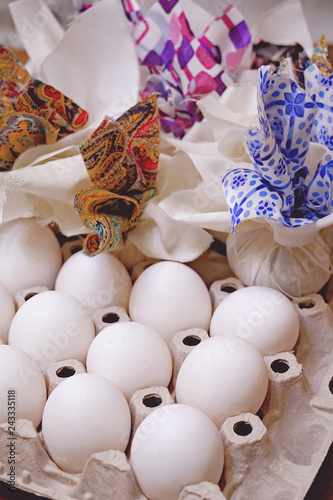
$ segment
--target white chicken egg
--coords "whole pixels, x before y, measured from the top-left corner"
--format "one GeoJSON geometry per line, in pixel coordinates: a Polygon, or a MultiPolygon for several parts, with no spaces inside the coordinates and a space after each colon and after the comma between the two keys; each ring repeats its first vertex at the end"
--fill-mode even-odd
{"type": "Polygon", "coordinates": [[[8,339],[10,345],[14,345],[26,352],[37,361],[44,372],[52,362],[73,358],[85,363],[86,355],[89,347],[95,336],[95,330],[92,318],[81,303],[75,298],[69,295],[55,291],[49,291],[35,295],[22,305],[14,317],[10,327],[8,339]]]}
{"type": "Polygon", "coordinates": [[[35,219],[18,219],[0,225],[0,280],[14,296],[20,290],[36,286],[45,286],[50,289],[54,288],[55,281],[62,262],[62,255],[60,246],[56,237],[52,230],[45,226],[41,226],[35,219]]]}
{"type": "Polygon", "coordinates": [[[168,346],[161,336],[149,327],[135,322],[120,322],[109,326],[99,333],[90,346],[87,356],[87,368],[88,372],[96,373],[107,378],[120,388],[128,401],[136,390],[154,386],[168,386],[172,372],[172,359],[168,346]]]}
{"type": "Polygon", "coordinates": [[[208,329],[212,313],[212,305],[207,287],[199,275],[186,265],[176,262],[164,261],[152,265],[142,272],[134,284],[130,297],[129,310],[130,317],[134,321],[148,325],[162,335],[165,340],[169,344],[173,336],[179,331],[195,327],[208,329]]]}
{"type": "Polygon", "coordinates": [[[240,337],[223,335],[208,339],[194,347],[182,364],[180,368],[176,384],[176,402],[191,405],[205,412],[215,423],[219,429],[227,417],[246,412],[256,413],[260,408],[266,395],[268,386],[268,372],[262,355],[254,346],[240,337]]]}
{"type": "Polygon", "coordinates": [[[171,404],[157,409],[145,418],[137,429],[132,442],[130,459],[131,465],[141,490],[151,500],[178,500],[181,488],[189,484],[195,484],[204,481],[218,483],[222,473],[224,461],[224,453],[222,439],[217,428],[208,416],[194,407],[181,404],[171,404]]]}
{"type": "Polygon", "coordinates": [[[37,428],[40,423],[46,399],[46,384],[42,373],[40,369],[29,355],[14,346],[0,345],[0,423],[10,422],[14,422],[20,419],[29,419],[34,425],[37,428]]]}
{"type": "Polygon", "coordinates": [[[264,356],[292,350],[297,340],[299,333],[299,318],[295,308],[289,299],[280,292],[271,288],[260,286],[250,286],[235,291],[225,298],[216,309],[211,320],[210,331],[211,336],[224,335],[235,335],[243,338],[254,345],[264,356]]]}
{"type": "Polygon", "coordinates": [[[112,382],[96,374],[86,373],[75,375],[65,380],[54,389],[48,399],[43,412],[42,427],[45,446],[51,458],[63,471],[73,473],[81,473],[91,454],[109,450],[125,451],[130,436],[131,420],[129,408],[125,398],[122,393],[112,382]]]}
{"type": "Polygon", "coordinates": [[[122,307],[128,310],[128,305],[129,297],[132,287],[132,283],[129,275],[125,267],[120,260],[109,253],[104,253],[93,256],[88,256],[81,251],[74,254],[65,262],[60,271],[57,278],[55,288],[57,291],[67,293],[75,297],[79,300],[90,310],[94,312],[100,309],[113,305],[122,307]]]}

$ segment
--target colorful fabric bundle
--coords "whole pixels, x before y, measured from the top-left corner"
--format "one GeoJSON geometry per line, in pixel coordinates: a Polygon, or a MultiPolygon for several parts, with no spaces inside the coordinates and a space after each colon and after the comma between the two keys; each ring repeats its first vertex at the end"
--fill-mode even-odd
{"type": "Polygon", "coordinates": [[[268,67],[262,67],[259,71],[258,108],[260,127],[254,130],[248,130],[246,137],[246,146],[253,165],[253,169],[237,169],[227,173],[223,180],[224,189],[232,219],[233,228],[240,222],[247,219],[268,218],[284,226],[296,227],[308,224],[324,217],[333,211],[333,199],[331,191],[331,182],[333,178],[333,157],[326,148],[315,152],[316,145],[312,143],[310,149],[310,140],[312,129],[318,110],[316,104],[304,90],[294,81],[285,76],[270,73],[268,67]]]}
{"type": "Polygon", "coordinates": [[[94,188],[81,191],[75,198],[75,208],[87,226],[94,230],[94,234],[88,235],[85,241],[85,251],[91,255],[121,248],[129,230],[134,227],[138,218],[142,212],[143,206],[156,192],[155,185],[159,154],[159,122],[155,96],[151,96],[135,105],[116,121],[109,118],[105,118],[89,139],[81,147],[81,152],[94,188]]]}
{"type": "Polygon", "coordinates": [[[326,41],[324,35],[315,49],[311,60],[312,64],[308,67],[304,73],[304,80],[305,88],[318,108],[318,113],[314,121],[314,125],[311,134],[311,140],[324,145],[333,152],[333,76],[332,67],[329,61],[326,41]]]}
{"type": "MultiPolygon", "coordinates": [[[[276,74],[272,73],[267,65],[259,68],[258,95],[258,110],[259,128],[249,128],[245,135],[245,146],[252,164],[235,166],[223,178],[223,187],[231,215],[233,232],[228,236],[227,245],[228,260],[232,269],[245,285],[256,285],[273,287],[290,296],[299,296],[318,292],[330,277],[330,251],[319,233],[321,229],[332,224],[333,216],[333,195],[332,191],[333,169],[333,155],[328,148],[315,142],[313,134],[323,107],[300,85],[281,70],[276,74]]],[[[308,81],[307,72],[317,71],[308,67],[304,75],[305,87],[308,81]]]]}
{"type": "Polygon", "coordinates": [[[27,149],[40,144],[51,144],[65,136],[81,129],[86,123],[88,117],[87,113],[66,96],[49,85],[31,77],[12,51],[0,45],[0,171],[7,171],[11,169],[16,158],[27,149]]]}
{"type": "Polygon", "coordinates": [[[298,84],[305,89],[315,103],[319,111],[314,121],[310,137],[312,141],[320,143],[333,150],[333,77],[332,66],[328,57],[328,51],[325,36],[322,36],[320,41],[315,47],[311,59],[306,53],[300,44],[295,44],[291,46],[276,45],[261,41],[253,46],[252,69],[258,68],[263,65],[270,65],[271,70],[281,72],[281,64],[286,66],[293,74],[298,84]]]}
{"type": "Polygon", "coordinates": [[[304,70],[310,65],[310,61],[306,52],[302,46],[297,43],[288,46],[282,45],[276,45],[262,40],[253,45],[253,53],[251,63],[251,69],[258,69],[262,66],[269,65],[272,71],[278,70],[283,59],[288,58],[289,62],[294,74],[300,83],[304,84],[304,70]]]}
{"type": "Polygon", "coordinates": [[[328,51],[326,39],[324,35],[322,35],[321,39],[314,48],[314,52],[311,59],[311,63],[316,65],[320,70],[324,76],[329,77],[332,72],[332,66],[329,60],[328,55],[328,51]]]}
{"type": "Polygon", "coordinates": [[[205,94],[215,92],[220,96],[226,88],[224,72],[232,72],[236,70],[250,40],[250,33],[239,11],[231,5],[226,8],[221,16],[214,19],[199,37],[195,37],[180,0],[160,0],[153,5],[145,15],[140,12],[134,0],[123,0],[125,11],[134,25],[134,35],[139,61],[144,66],[148,67],[151,73],[148,78],[142,95],[149,95],[155,91],[161,116],[161,125],[166,132],[172,132],[176,137],[180,137],[197,121],[203,119],[195,101],[205,94]]]}

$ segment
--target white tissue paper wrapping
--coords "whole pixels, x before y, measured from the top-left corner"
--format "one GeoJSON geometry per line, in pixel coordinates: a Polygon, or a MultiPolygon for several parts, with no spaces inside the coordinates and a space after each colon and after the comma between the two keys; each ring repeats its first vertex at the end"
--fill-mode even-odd
{"type": "Polygon", "coordinates": [[[313,48],[313,43],[305,17],[301,0],[287,0],[283,2],[279,2],[276,6],[265,13],[258,19],[257,19],[249,26],[253,37],[252,40],[255,41],[259,39],[264,40],[273,44],[290,46],[296,42],[303,46],[307,54],[312,54],[313,48]]]}
{"type": "Polygon", "coordinates": [[[187,155],[181,153],[172,157],[164,154],[160,154],[159,171],[157,182],[158,194],[148,202],[137,226],[129,233],[128,242],[133,244],[143,253],[149,257],[186,262],[194,260],[208,248],[213,239],[211,235],[200,227],[193,227],[185,221],[178,221],[170,217],[161,207],[161,201],[176,193],[200,183],[200,177],[193,164],[187,155]]]}
{"type": "Polygon", "coordinates": [[[88,124],[96,123],[97,126],[106,114],[115,118],[119,116],[139,100],[139,67],[134,46],[127,22],[123,12],[121,3],[113,0],[102,0],[96,4],[78,17],[70,27],[57,47],[41,64],[40,79],[52,85],[70,97],[88,112],[89,116],[88,124]]]}
{"type": "Polygon", "coordinates": [[[10,2],[8,6],[16,29],[17,35],[20,39],[23,46],[29,57],[26,68],[32,76],[39,75],[40,71],[40,66],[43,61],[58,45],[65,34],[64,30],[47,5],[41,0],[18,0],[20,1],[10,2]]]}
{"type": "MultiPolygon", "coordinates": [[[[158,195],[148,202],[138,225],[129,235],[128,242],[149,257],[176,260],[186,262],[195,259],[207,249],[212,241],[211,233],[227,233],[231,231],[231,220],[222,187],[221,179],[234,163],[240,166],[251,163],[244,147],[244,133],[256,118],[256,87],[247,84],[243,87],[229,87],[220,98],[207,96],[198,103],[205,119],[195,125],[181,141],[162,133],[161,156],[158,177],[158,195]]],[[[96,127],[105,114],[116,117],[138,101],[139,71],[134,46],[126,19],[118,2],[113,0],[103,0],[77,18],[55,47],[55,38],[39,53],[37,44],[27,43],[26,47],[32,60],[35,76],[59,89],[88,111],[90,131],[96,127]]],[[[87,232],[74,212],[72,193],[86,187],[90,182],[77,146],[82,138],[75,134],[51,146],[41,146],[19,158],[14,170],[1,177],[0,213],[3,220],[25,217],[36,216],[46,221],[53,220],[67,236],[87,232]],[[19,203],[12,202],[14,194],[19,203]]],[[[307,48],[311,43],[299,2],[295,1],[285,4],[281,19],[271,16],[266,16],[268,34],[274,24],[281,35],[283,25],[296,8],[298,17],[294,18],[280,43],[294,43],[295,31],[300,35],[296,40],[307,48]]],[[[32,8],[29,15],[33,15],[33,4],[40,8],[38,0],[22,0],[13,4],[12,13],[18,20],[21,1],[32,8]]],[[[266,34],[263,27],[255,33],[263,38],[266,34]]],[[[47,29],[43,29],[43,36],[47,35],[47,29]]]]}
{"type": "Polygon", "coordinates": [[[2,223],[19,218],[36,217],[46,224],[53,222],[57,223],[62,233],[67,236],[88,232],[80,218],[73,209],[73,201],[75,194],[81,190],[91,188],[91,182],[85,165],[77,146],[70,146],[53,153],[49,153],[39,157],[27,166],[7,172],[0,172],[0,215],[2,223]]]}
{"type": "Polygon", "coordinates": [[[0,221],[4,222],[21,217],[37,217],[44,223],[55,222],[62,233],[68,236],[89,232],[73,208],[74,195],[81,190],[91,187],[91,182],[78,146],[88,138],[106,114],[115,117],[136,103],[139,98],[139,73],[137,59],[125,17],[117,0],[103,0],[77,18],[67,32],[63,33],[52,13],[40,0],[21,0],[11,4],[11,12],[15,23],[25,42],[25,47],[30,57],[30,67],[34,76],[62,91],[89,112],[88,127],[51,145],[44,145],[28,150],[18,157],[11,172],[0,172],[0,221]],[[39,29],[28,37],[23,27],[34,23],[40,13],[40,20],[47,19],[44,25],[41,21],[39,29]]]}
{"type": "MultiPolygon", "coordinates": [[[[228,105],[226,112],[219,115],[233,119],[233,123],[229,123],[224,119],[220,120],[219,128],[221,136],[220,150],[232,157],[233,166],[229,167],[230,172],[224,181],[225,193],[227,185],[226,180],[231,175],[228,187],[230,198],[234,192],[233,200],[237,199],[240,206],[232,205],[234,230],[227,240],[227,253],[230,265],[237,276],[246,285],[259,285],[273,287],[290,296],[300,296],[319,291],[329,278],[331,273],[329,248],[319,233],[321,229],[331,225],[333,216],[329,207],[323,215],[318,205],[318,219],[309,213],[304,221],[298,220],[299,215],[282,220],[277,211],[261,217],[255,203],[263,204],[267,198],[255,198],[255,183],[260,184],[258,173],[261,167],[255,169],[243,146],[243,131],[239,136],[239,144],[237,131],[242,128],[238,115],[232,116],[228,105]],[[250,200],[247,205],[249,215],[246,217],[243,200],[250,200]],[[250,182],[253,173],[258,180],[250,182]],[[237,183],[237,189],[230,186],[237,183]]],[[[307,182],[314,182],[316,178],[312,172],[316,171],[321,176],[320,161],[330,161],[330,151],[324,146],[310,142],[307,155],[301,154],[298,169],[302,167],[301,159],[306,160],[304,165],[309,171],[307,182]]],[[[241,109],[246,94],[242,88],[233,90],[234,96],[233,102],[237,102],[241,109]]],[[[267,145],[263,150],[267,156],[262,168],[266,171],[265,165],[272,158],[267,145]]],[[[270,183],[275,182],[274,165],[267,174],[270,183]]],[[[251,110],[248,104],[248,114],[244,114],[244,123],[251,123],[251,110]]],[[[305,130],[297,133],[304,135],[302,147],[310,140],[305,130]]],[[[218,114],[217,106],[211,105],[211,112],[215,121],[218,114]]],[[[261,160],[258,150],[254,157],[259,165],[261,160]]],[[[311,190],[309,186],[309,195],[305,203],[311,204],[311,190]]],[[[274,77],[278,83],[287,80],[279,77],[274,77]]],[[[264,92],[264,96],[270,94],[276,87],[264,92]]],[[[312,107],[312,117],[312,121],[316,110],[312,107]]],[[[291,162],[296,161],[291,154],[291,162]]],[[[266,121],[261,121],[263,128],[266,121]]],[[[254,139],[258,136],[249,134],[254,139]]],[[[300,92],[299,97],[305,95],[300,92]]],[[[262,184],[264,191],[266,184],[262,184]]],[[[267,77],[268,88],[270,83],[267,77]]],[[[311,116],[308,111],[309,121],[311,116]]],[[[303,100],[299,99],[303,106],[303,100]]],[[[265,202],[269,207],[269,201],[265,202]]]]}
{"type": "MultiPolygon", "coordinates": [[[[247,123],[243,113],[248,111],[248,123],[252,122],[256,108],[255,87],[250,93],[254,99],[249,99],[249,89],[229,87],[219,99],[208,96],[199,101],[199,106],[207,120],[195,124],[182,140],[168,136],[164,139],[175,148],[170,156],[166,155],[160,165],[160,175],[167,170],[164,180],[164,186],[157,196],[148,203],[143,216],[147,227],[152,216],[151,207],[158,208],[161,215],[168,223],[172,235],[172,228],[183,228],[181,241],[186,238],[189,243],[188,249],[179,247],[185,262],[197,257],[206,250],[212,239],[211,232],[223,238],[222,233],[229,233],[231,229],[231,222],[227,204],[223,192],[221,178],[236,161],[249,161],[243,145],[243,139],[247,123]],[[241,92],[243,106],[240,107],[239,95],[241,92]]],[[[139,226],[133,231],[130,237],[144,228],[142,221],[139,226]]],[[[176,242],[178,238],[175,234],[171,241],[176,242]]]]}
{"type": "MultiPolygon", "coordinates": [[[[158,206],[171,218],[176,222],[185,224],[198,232],[196,252],[202,251],[200,235],[203,230],[215,234],[223,240],[224,234],[231,232],[231,221],[221,182],[222,178],[229,169],[237,167],[244,168],[252,164],[245,150],[244,143],[245,131],[257,121],[257,99],[256,70],[244,71],[252,77],[241,75],[235,86],[229,86],[220,97],[209,95],[199,100],[198,105],[204,116],[204,121],[196,123],[183,139],[176,139],[170,135],[164,135],[166,141],[174,147],[173,163],[181,165],[185,154],[191,161],[198,175],[185,187],[160,196],[158,206]]],[[[313,45],[303,13],[301,2],[297,0],[280,5],[281,12],[274,9],[266,14],[251,27],[252,39],[262,38],[272,43],[294,44],[296,41],[312,52],[313,45]],[[283,32],[283,38],[279,41],[276,34],[283,32]]],[[[153,198],[148,204],[157,203],[153,198]]],[[[245,56],[243,66],[247,63],[245,56]]]]}
{"type": "MultiPolygon", "coordinates": [[[[246,69],[250,67],[253,44],[257,43],[262,40],[275,45],[282,45],[289,46],[297,43],[301,45],[308,54],[312,54],[313,50],[313,42],[304,14],[302,3],[300,0],[287,0],[279,3],[274,7],[265,12],[259,17],[253,20],[249,16],[249,26],[251,34],[251,43],[243,57],[241,66],[242,71],[237,75],[238,85],[247,85],[256,84],[256,76],[257,70],[246,69]]],[[[246,15],[248,10],[252,11],[249,3],[242,3],[239,8],[244,8],[244,14],[246,15]]]]}
{"type": "MultiPolygon", "coordinates": [[[[81,144],[106,114],[115,118],[139,100],[139,75],[137,58],[134,45],[126,18],[117,0],[103,0],[77,18],[65,34],[55,49],[50,51],[54,38],[48,43],[48,49],[39,49],[39,45],[31,42],[26,44],[34,71],[34,76],[52,85],[66,94],[88,111],[90,132],[82,139],[83,134],[74,134],[51,146],[40,146],[21,155],[14,166],[14,170],[2,176],[2,196],[0,202],[0,211],[3,221],[18,217],[37,216],[47,223],[53,218],[63,233],[69,236],[81,232],[88,232],[81,224],[73,209],[73,191],[77,192],[90,182],[78,149],[70,146],[81,144]],[[70,213],[65,217],[65,206],[70,213]],[[46,58],[41,60],[46,51],[46,58]]],[[[129,243],[135,244],[139,250],[149,257],[186,261],[194,260],[207,249],[214,238],[200,227],[191,227],[187,222],[173,220],[159,205],[161,200],[180,189],[195,188],[200,182],[200,177],[190,159],[176,156],[175,161],[170,151],[174,149],[167,145],[168,154],[161,158],[158,177],[159,194],[149,202],[137,228],[130,233],[129,243]]],[[[20,0],[11,12],[18,25],[22,20],[20,5],[25,2],[25,16],[32,18],[36,9],[40,8],[40,0],[20,0]]],[[[48,30],[43,26],[39,38],[47,36],[48,30]]]]}
{"type": "Polygon", "coordinates": [[[297,297],[318,292],[330,278],[330,255],[329,248],[320,234],[315,235],[306,245],[292,247],[280,244],[276,242],[271,228],[268,224],[250,221],[246,223],[241,223],[236,232],[227,237],[227,254],[230,267],[241,281],[247,286],[254,285],[267,286],[278,290],[291,297],[297,297]]]}
{"type": "MultiPolygon", "coordinates": [[[[245,221],[237,224],[235,230],[227,239],[227,254],[231,268],[244,284],[268,286],[275,288],[291,296],[299,296],[319,291],[329,278],[331,272],[329,247],[319,233],[324,228],[332,224],[333,214],[324,217],[303,226],[290,228],[270,223],[268,218],[255,221],[245,221]]],[[[218,101],[212,95],[202,99],[199,105],[213,131],[212,136],[217,142],[217,147],[226,170],[254,170],[252,162],[244,146],[244,135],[247,130],[257,125],[257,86],[228,88],[218,101]]],[[[322,145],[310,143],[307,165],[311,169],[316,166],[321,156],[330,152],[322,145]]],[[[223,169],[221,171],[220,182],[224,176],[223,169]]]]}
{"type": "Polygon", "coordinates": [[[117,117],[137,102],[139,94],[139,67],[130,29],[123,11],[121,3],[115,0],[102,0],[76,18],[67,31],[61,37],[61,27],[55,28],[59,24],[50,10],[44,4],[41,8],[41,0],[20,0],[11,4],[11,14],[22,38],[31,61],[31,66],[34,70],[32,76],[39,79],[61,91],[89,113],[89,126],[94,123],[98,125],[105,115],[117,117]],[[38,11],[46,18],[30,39],[24,36],[24,26],[29,22],[36,26],[35,18],[38,11]]]}

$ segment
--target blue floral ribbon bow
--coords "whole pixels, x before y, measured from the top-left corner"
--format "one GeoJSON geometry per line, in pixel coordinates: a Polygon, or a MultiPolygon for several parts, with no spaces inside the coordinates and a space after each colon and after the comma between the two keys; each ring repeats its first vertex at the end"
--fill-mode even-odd
{"type": "Polygon", "coordinates": [[[333,206],[331,182],[333,178],[333,157],[327,147],[310,141],[314,122],[319,109],[313,99],[296,82],[281,74],[272,74],[267,65],[259,69],[258,80],[258,110],[259,124],[258,128],[248,130],[245,139],[245,145],[254,167],[233,169],[226,174],[222,180],[225,195],[231,215],[233,230],[239,222],[250,219],[265,219],[286,227],[296,227],[303,226],[323,218],[333,212],[333,206]]]}

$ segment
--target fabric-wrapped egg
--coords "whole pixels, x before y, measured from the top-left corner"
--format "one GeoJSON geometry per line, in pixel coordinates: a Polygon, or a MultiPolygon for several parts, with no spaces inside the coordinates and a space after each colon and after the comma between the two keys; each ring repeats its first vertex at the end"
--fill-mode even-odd
{"type": "Polygon", "coordinates": [[[224,335],[210,338],[196,346],[187,356],[180,368],[176,384],[176,396],[177,402],[194,406],[204,412],[215,422],[219,429],[227,417],[246,412],[256,413],[260,408],[266,396],[268,385],[268,375],[264,359],[258,350],[251,344],[240,337],[224,335]]]}
{"type": "Polygon", "coordinates": [[[172,372],[172,359],[168,346],[162,337],[148,326],[133,322],[121,322],[109,326],[99,333],[90,346],[87,356],[87,371],[96,373],[107,378],[120,388],[128,401],[136,390],[154,386],[168,386],[172,372]]]}
{"type": "Polygon", "coordinates": [[[176,332],[194,327],[202,328],[208,330],[212,312],[212,305],[207,287],[199,275],[186,265],[176,262],[165,261],[154,264],[143,271],[134,284],[130,297],[129,310],[130,317],[134,321],[148,325],[162,335],[168,344],[176,332]]]}
{"type": "Polygon", "coordinates": [[[34,425],[37,428],[40,423],[47,395],[45,381],[42,373],[40,369],[29,355],[14,346],[0,345],[0,423],[8,422],[9,424],[19,419],[29,419],[34,425]]]}
{"type": "Polygon", "coordinates": [[[207,481],[217,484],[221,476],[224,462],[224,453],[222,440],[217,428],[207,415],[193,407],[181,404],[171,404],[157,409],[145,418],[138,428],[133,439],[131,449],[131,464],[138,483],[143,493],[151,500],[178,500],[181,488],[188,484],[194,484],[207,481]]]}
{"type": "Polygon", "coordinates": [[[60,271],[57,278],[55,288],[57,291],[67,293],[75,297],[79,300],[90,310],[94,312],[100,309],[113,305],[123,307],[128,311],[128,305],[129,297],[132,287],[132,283],[129,275],[124,265],[115,257],[109,253],[104,253],[96,255],[92,257],[85,254],[81,251],[73,255],[65,262],[60,271]]]}
{"type": "Polygon", "coordinates": [[[125,451],[130,436],[131,422],[129,407],[121,391],[111,382],[105,378],[95,374],[86,373],[75,375],[65,380],[55,388],[49,397],[44,409],[42,423],[43,435],[46,448],[53,461],[64,471],[72,473],[80,473],[91,454],[111,449],[125,451]]]}
{"type": "Polygon", "coordinates": [[[20,290],[36,286],[45,286],[50,289],[54,288],[55,281],[62,262],[62,255],[60,246],[56,237],[52,230],[46,226],[42,226],[34,219],[18,219],[0,224],[0,280],[14,296],[20,290]]]}
{"type": "MultiPolygon", "coordinates": [[[[292,297],[298,297],[318,292],[330,278],[330,250],[320,234],[315,234],[311,240],[303,242],[297,230],[302,230],[305,237],[307,225],[300,228],[292,228],[281,226],[277,224],[271,225],[252,221],[248,221],[236,231],[230,234],[227,239],[227,253],[229,265],[237,277],[247,286],[264,286],[274,288],[292,297]],[[278,238],[281,232],[284,238],[278,238]]],[[[311,224],[309,224],[309,234],[311,234],[311,224]]]]}
{"type": "Polygon", "coordinates": [[[9,344],[17,347],[26,352],[37,361],[43,371],[53,362],[71,358],[84,362],[89,347],[95,335],[95,331],[92,318],[80,301],[69,295],[55,291],[49,291],[35,295],[22,305],[14,317],[9,332],[9,344]]]}

